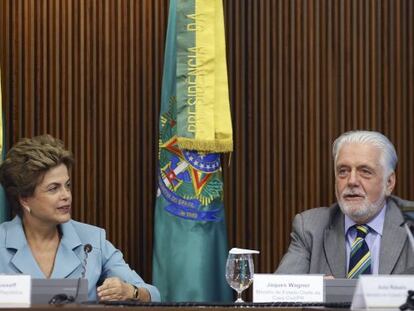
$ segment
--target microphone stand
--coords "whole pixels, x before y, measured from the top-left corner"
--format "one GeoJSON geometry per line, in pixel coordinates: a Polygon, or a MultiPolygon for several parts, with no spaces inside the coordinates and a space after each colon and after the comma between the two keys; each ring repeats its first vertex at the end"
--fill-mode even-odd
{"type": "Polygon", "coordinates": [[[60,305],[70,303],[74,303],[78,297],[79,292],[81,284],[81,280],[85,278],[86,272],[88,253],[91,252],[92,248],[91,244],[86,244],[83,249],[84,253],[84,258],[82,262],[82,268],[81,277],[77,279],[77,282],[75,296],[69,296],[65,294],[58,294],[54,296],[50,299],[49,304],[60,305]]]}
{"type": "Polygon", "coordinates": [[[402,305],[398,308],[402,311],[407,310],[414,310],[414,292],[413,290],[409,290],[408,293],[407,301],[402,305]]]}
{"type": "Polygon", "coordinates": [[[81,278],[84,279],[86,274],[87,261],[88,257],[88,253],[91,252],[92,248],[91,244],[85,244],[84,247],[84,258],[82,264],[82,269],[81,278]]]}
{"type": "Polygon", "coordinates": [[[414,252],[414,220],[411,219],[406,216],[406,220],[404,225],[406,229],[407,233],[411,246],[414,252]]]}
{"type": "MultiPolygon", "coordinates": [[[[404,216],[406,220],[404,226],[406,229],[410,244],[414,252],[414,220],[410,218],[406,213],[404,216]]],[[[414,310],[414,290],[408,290],[408,294],[406,302],[398,308],[402,311],[407,310],[414,310]]],[[[414,267],[410,269],[408,270],[414,272],[414,267]]]]}

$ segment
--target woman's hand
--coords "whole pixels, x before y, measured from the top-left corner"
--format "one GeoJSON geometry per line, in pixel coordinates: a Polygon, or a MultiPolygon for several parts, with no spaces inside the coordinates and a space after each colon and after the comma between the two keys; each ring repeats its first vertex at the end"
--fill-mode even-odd
{"type": "Polygon", "coordinates": [[[117,277],[112,277],[105,279],[102,285],[97,288],[97,293],[100,300],[125,300],[132,299],[134,294],[134,287],[130,284],[124,282],[117,277]]]}

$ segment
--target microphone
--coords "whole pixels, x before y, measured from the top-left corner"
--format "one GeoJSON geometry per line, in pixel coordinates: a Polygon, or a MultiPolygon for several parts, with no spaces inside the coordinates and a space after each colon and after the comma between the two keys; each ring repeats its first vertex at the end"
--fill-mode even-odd
{"type": "Polygon", "coordinates": [[[90,244],[85,244],[83,249],[84,251],[84,259],[82,263],[82,270],[81,277],[82,279],[85,278],[87,264],[88,252],[89,254],[92,250],[92,245],[90,244]]]}
{"type": "Polygon", "coordinates": [[[404,226],[407,232],[407,235],[409,239],[411,246],[414,252],[414,221],[412,220],[406,220],[404,226]]]}
{"type": "Polygon", "coordinates": [[[56,295],[55,295],[49,300],[48,304],[57,305],[63,305],[61,304],[71,303],[75,301],[75,299],[73,296],[69,296],[65,294],[58,294],[56,295]]]}
{"type": "Polygon", "coordinates": [[[85,277],[87,264],[88,254],[89,253],[92,251],[92,245],[88,243],[86,244],[85,244],[83,249],[84,253],[84,259],[82,263],[82,273],[80,278],[78,278],[78,280],[76,290],[75,297],[69,297],[69,302],[76,302],[76,300],[78,297],[80,287],[81,283],[81,279],[84,279],[85,277]]]}
{"type": "Polygon", "coordinates": [[[413,251],[414,251],[414,210],[409,209],[409,210],[402,211],[403,216],[405,221],[404,224],[404,226],[407,232],[407,235],[413,251]]]}
{"type": "Polygon", "coordinates": [[[77,279],[77,282],[75,296],[68,295],[63,293],[62,294],[58,294],[54,296],[50,299],[49,304],[60,305],[68,303],[72,303],[75,302],[78,297],[79,292],[81,283],[81,279],[84,279],[86,274],[87,261],[88,255],[92,250],[92,245],[88,243],[84,245],[83,249],[84,253],[84,258],[82,262],[82,268],[81,277],[77,279]]]}
{"type": "Polygon", "coordinates": [[[408,293],[407,300],[404,304],[399,307],[399,309],[403,311],[408,309],[410,310],[414,310],[414,290],[408,290],[408,293]]]}
{"type": "Polygon", "coordinates": [[[92,248],[92,245],[90,244],[85,244],[84,247],[84,251],[86,254],[90,252],[91,252],[92,248]]]}
{"type": "MultiPolygon", "coordinates": [[[[411,216],[406,213],[404,215],[405,220],[404,225],[404,226],[406,230],[410,246],[411,244],[411,248],[414,252],[414,219],[412,215],[411,216]]],[[[414,266],[411,266],[402,273],[404,274],[414,274],[414,266]]],[[[413,307],[414,305],[414,291],[412,291],[411,296],[411,303],[413,307]]],[[[404,310],[401,305],[400,310],[404,310]]],[[[407,298],[407,304],[409,300],[407,298]]]]}
{"type": "Polygon", "coordinates": [[[411,234],[414,234],[414,220],[407,220],[405,223],[407,227],[408,227],[411,232],[411,234]]]}

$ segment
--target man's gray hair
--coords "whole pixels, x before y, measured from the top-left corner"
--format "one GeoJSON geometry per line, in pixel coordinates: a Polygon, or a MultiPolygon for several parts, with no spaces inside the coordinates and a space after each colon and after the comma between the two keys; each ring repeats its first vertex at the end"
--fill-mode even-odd
{"type": "Polygon", "coordinates": [[[370,144],[376,146],[381,152],[381,157],[380,161],[385,171],[385,174],[388,175],[395,171],[398,160],[397,154],[394,146],[388,138],[384,135],[378,132],[374,131],[367,131],[357,130],[355,131],[350,131],[344,133],[335,140],[332,147],[332,152],[334,160],[335,166],[336,164],[338,155],[340,150],[344,144],[349,143],[355,143],[370,144]]]}

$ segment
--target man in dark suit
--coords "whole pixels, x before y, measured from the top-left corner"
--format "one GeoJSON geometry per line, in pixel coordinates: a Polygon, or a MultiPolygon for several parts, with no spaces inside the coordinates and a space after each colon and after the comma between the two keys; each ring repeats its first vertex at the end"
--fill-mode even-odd
{"type": "Polygon", "coordinates": [[[395,169],[398,159],[393,145],[382,133],[367,131],[354,131],[345,133],[336,139],[333,145],[333,154],[335,169],[337,203],[329,207],[314,208],[297,215],[294,220],[290,246],[275,273],[298,274],[322,274],[339,278],[356,278],[361,274],[396,274],[411,271],[414,266],[414,252],[409,243],[400,207],[411,203],[391,195],[395,185],[395,169]]]}

